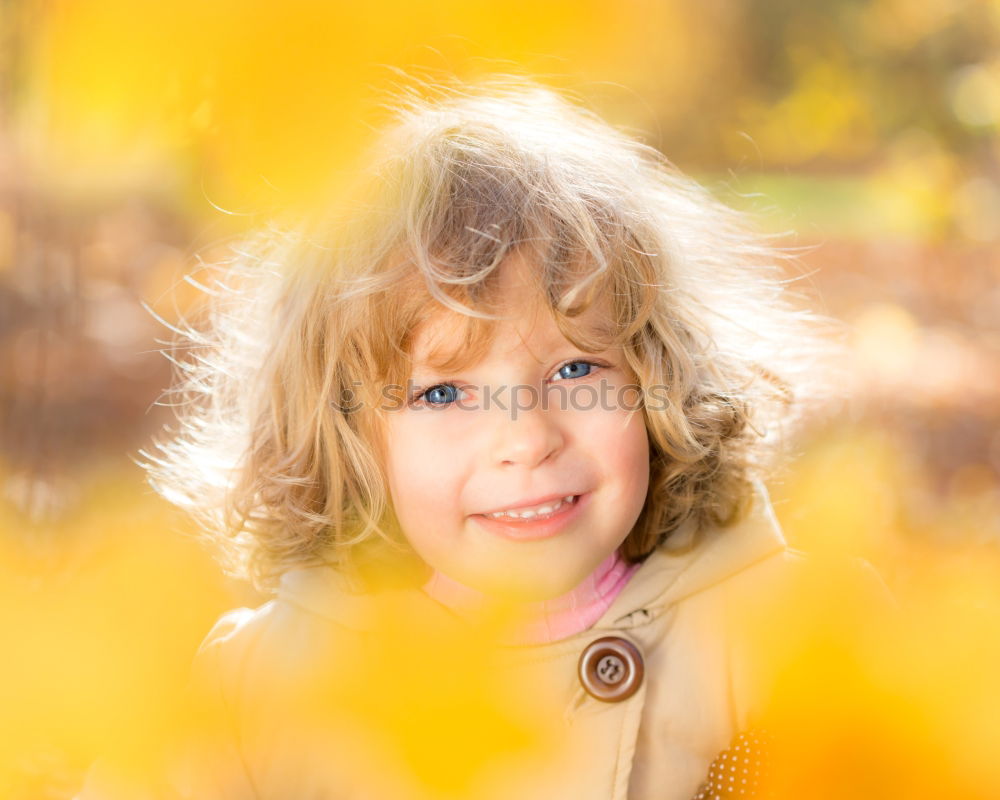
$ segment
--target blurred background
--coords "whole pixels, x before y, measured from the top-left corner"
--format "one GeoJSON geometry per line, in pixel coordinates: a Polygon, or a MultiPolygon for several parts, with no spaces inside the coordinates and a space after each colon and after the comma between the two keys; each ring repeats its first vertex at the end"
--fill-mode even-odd
{"type": "MultiPolygon", "coordinates": [[[[70,797],[89,761],[102,750],[140,747],[143,732],[162,724],[197,643],[222,609],[261,601],[251,590],[223,579],[185,521],[150,492],[133,460],[172,416],[157,402],[171,381],[170,365],[159,351],[172,323],[194,312],[203,295],[188,279],[201,264],[226,257],[234,236],[303,209],[344,178],[404,71],[421,78],[517,71],[570,91],[609,120],[641,137],[798,253],[803,288],[846,325],[849,400],[811,426],[796,446],[794,464],[774,478],[772,492],[791,541],[809,549],[862,554],[876,565],[897,596],[922,603],[931,585],[942,604],[927,642],[965,619],[971,636],[920,651],[945,653],[932,675],[960,676],[978,691],[992,685],[996,654],[1000,517],[1000,0],[701,0],[458,1],[177,0],[169,5],[101,0],[0,0],[0,633],[4,654],[0,666],[0,797],[70,797]]],[[[994,726],[974,728],[979,739],[1000,736],[994,726]]]]}

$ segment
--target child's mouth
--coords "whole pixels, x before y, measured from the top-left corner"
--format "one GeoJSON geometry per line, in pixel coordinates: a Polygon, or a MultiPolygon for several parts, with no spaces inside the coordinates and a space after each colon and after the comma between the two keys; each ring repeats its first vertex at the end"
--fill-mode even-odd
{"type": "Polygon", "coordinates": [[[511,539],[520,540],[530,540],[546,538],[558,533],[580,513],[585,500],[589,497],[589,493],[581,495],[569,495],[534,506],[527,506],[472,516],[480,525],[492,532],[511,539]]]}
{"type": "Polygon", "coordinates": [[[537,519],[548,519],[569,505],[573,504],[578,497],[574,495],[568,495],[553,501],[536,505],[489,513],[484,515],[491,519],[515,520],[514,521],[537,519]]]}

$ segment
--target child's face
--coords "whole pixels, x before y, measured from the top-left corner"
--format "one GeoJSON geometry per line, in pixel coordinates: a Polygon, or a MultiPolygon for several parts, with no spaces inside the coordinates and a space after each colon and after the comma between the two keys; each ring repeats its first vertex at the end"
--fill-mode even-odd
{"type": "MultiPolygon", "coordinates": [[[[641,411],[630,412],[638,400],[620,349],[591,354],[580,350],[563,337],[548,311],[531,295],[519,273],[526,265],[513,256],[501,268],[501,299],[510,318],[499,323],[488,354],[478,363],[455,374],[437,374],[424,361],[432,347],[457,342],[456,316],[444,313],[417,329],[412,354],[415,403],[387,414],[387,471],[393,505],[404,535],[425,563],[456,581],[497,597],[546,600],[571,590],[621,544],[637,520],[645,500],[649,479],[648,439],[641,411]],[[489,514],[506,510],[523,511],[537,510],[532,518],[490,518],[489,514]],[[542,393],[547,394],[548,408],[542,407],[542,393]]],[[[592,306],[583,320],[598,323],[602,312],[592,306]]]]}

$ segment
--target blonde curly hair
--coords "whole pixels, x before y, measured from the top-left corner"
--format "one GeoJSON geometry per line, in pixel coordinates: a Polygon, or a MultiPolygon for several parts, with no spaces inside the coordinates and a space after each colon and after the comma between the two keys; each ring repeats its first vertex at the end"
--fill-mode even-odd
{"type": "Polygon", "coordinates": [[[338,210],[328,207],[296,231],[267,230],[241,244],[224,268],[230,277],[213,284],[210,325],[185,331],[185,356],[179,357],[179,428],[148,454],[151,482],[163,496],[194,514],[221,547],[229,570],[265,587],[290,568],[323,563],[349,568],[358,545],[369,540],[399,541],[382,466],[384,387],[406,380],[413,331],[442,307],[463,316],[469,345],[442,367],[476,361],[490,342],[498,268],[515,250],[527,255],[559,327],[575,344],[590,352],[621,345],[646,401],[655,386],[659,402],[642,405],[650,444],[650,484],[643,512],[621,548],[625,559],[638,562],[665,541],[683,545],[705,525],[725,526],[741,516],[771,445],[780,440],[807,394],[814,356],[823,348],[812,315],[796,309],[779,265],[784,257],[745,227],[744,219],[677,172],[658,152],[624,135],[550,89],[519,79],[495,79],[481,85],[405,94],[367,163],[367,179],[338,210]],[[610,308],[607,331],[584,330],[574,321],[598,298],[610,308]]]}

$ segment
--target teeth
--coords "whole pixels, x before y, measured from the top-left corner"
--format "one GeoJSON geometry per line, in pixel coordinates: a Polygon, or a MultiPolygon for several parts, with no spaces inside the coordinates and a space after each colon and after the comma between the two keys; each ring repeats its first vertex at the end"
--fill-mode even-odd
{"type": "Polygon", "coordinates": [[[573,499],[573,495],[569,495],[553,503],[539,506],[518,511],[511,510],[491,513],[486,515],[491,518],[531,519],[537,516],[543,516],[551,514],[560,509],[564,504],[571,503],[573,499]]]}

